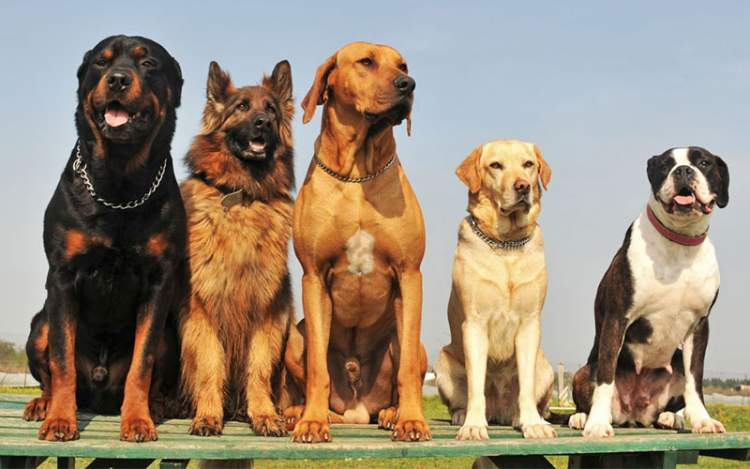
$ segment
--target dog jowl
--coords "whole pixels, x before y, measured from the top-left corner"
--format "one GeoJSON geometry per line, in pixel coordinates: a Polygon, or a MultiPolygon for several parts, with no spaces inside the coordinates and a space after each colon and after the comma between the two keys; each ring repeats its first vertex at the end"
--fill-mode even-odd
{"type": "Polygon", "coordinates": [[[44,248],[50,267],[46,282],[47,296],[43,309],[34,317],[27,347],[30,370],[42,385],[43,395],[27,404],[24,416],[27,420],[43,420],[38,437],[49,440],[68,440],[78,438],[76,411],[79,406],[100,413],[122,413],[120,438],[131,442],[157,439],[153,418],[162,415],[164,396],[176,388],[179,364],[175,318],[187,288],[185,252],[185,216],[169,153],[182,84],[179,65],[161,45],[142,37],[113,36],[105,39],[86,54],[78,70],[78,105],[75,113],[78,138],[44,216],[44,248]]]}

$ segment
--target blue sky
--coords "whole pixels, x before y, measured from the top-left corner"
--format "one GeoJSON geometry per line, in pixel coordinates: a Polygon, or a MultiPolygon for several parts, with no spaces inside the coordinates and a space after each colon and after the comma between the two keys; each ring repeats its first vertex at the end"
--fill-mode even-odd
{"type": "MultiPolygon", "coordinates": [[[[0,265],[0,292],[5,303],[0,318],[0,337],[23,343],[30,319],[43,303],[46,266],[41,237],[43,212],[74,142],[75,72],[85,51],[107,35],[122,33],[148,36],[162,43],[181,63],[185,81],[172,155],[180,162],[199,125],[209,61],[216,60],[231,73],[237,84],[255,83],[281,59],[290,60],[297,102],[305,95],[318,64],[340,46],[355,39],[386,43],[402,51],[417,82],[412,138],[408,138],[403,127],[396,128],[399,154],[422,205],[426,219],[428,244],[423,269],[425,280],[423,341],[431,357],[449,340],[446,312],[457,226],[466,208],[466,190],[452,172],[465,155],[479,143],[500,138],[517,138],[537,143],[554,170],[540,220],[545,233],[550,286],[543,318],[543,346],[550,360],[572,369],[584,362],[593,340],[593,298],[599,281],[630,222],[644,206],[648,193],[645,159],[675,145],[702,145],[725,158],[731,170],[730,205],[715,214],[711,231],[722,269],[722,292],[712,317],[706,368],[710,373],[749,374],[747,339],[750,321],[744,294],[748,284],[748,205],[750,69],[750,3],[741,1],[519,2],[382,2],[210,2],[3,2],[0,6],[0,55],[5,63],[0,78],[0,153],[5,171],[0,172],[3,259],[0,265]]],[[[299,108],[294,124],[298,181],[308,166],[320,118],[303,127],[299,108]]],[[[291,255],[296,301],[299,306],[299,266],[291,255]]],[[[178,177],[185,177],[180,163],[178,177]]]]}

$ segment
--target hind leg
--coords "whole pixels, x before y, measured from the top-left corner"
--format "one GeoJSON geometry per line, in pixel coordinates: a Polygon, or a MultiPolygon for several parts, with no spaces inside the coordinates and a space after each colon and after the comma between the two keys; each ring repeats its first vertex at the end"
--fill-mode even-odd
{"type": "Polygon", "coordinates": [[[192,297],[190,304],[190,310],[186,312],[181,324],[181,334],[182,380],[183,388],[190,400],[195,413],[189,432],[194,435],[207,436],[221,435],[223,427],[223,395],[226,377],[225,351],[218,337],[218,326],[212,322],[207,312],[198,298],[192,297]]]}
{"type": "Polygon", "coordinates": [[[280,311],[269,311],[264,319],[252,327],[250,334],[250,349],[247,354],[248,358],[246,388],[247,412],[251,420],[251,426],[256,434],[266,436],[283,436],[287,434],[286,426],[284,420],[277,412],[272,397],[272,381],[274,372],[282,362],[283,343],[293,315],[290,304],[287,300],[280,311]]]}
{"type": "Polygon", "coordinates": [[[592,400],[594,385],[591,374],[591,364],[586,364],[575,373],[572,381],[573,397],[576,408],[576,413],[572,415],[569,421],[569,428],[582,431],[585,427],[592,400]]]}
{"type": "Polygon", "coordinates": [[[467,385],[466,370],[462,363],[454,357],[448,346],[442,348],[435,364],[436,382],[439,394],[443,403],[448,407],[451,418],[451,424],[462,426],[466,417],[467,395],[467,385]]]}
{"type": "Polygon", "coordinates": [[[24,420],[31,421],[40,421],[45,419],[51,395],[51,381],[49,368],[48,345],[48,323],[45,317],[44,311],[36,314],[32,320],[31,329],[26,346],[29,367],[32,375],[41,384],[42,396],[33,399],[26,405],[23,416],[24,420]]]}

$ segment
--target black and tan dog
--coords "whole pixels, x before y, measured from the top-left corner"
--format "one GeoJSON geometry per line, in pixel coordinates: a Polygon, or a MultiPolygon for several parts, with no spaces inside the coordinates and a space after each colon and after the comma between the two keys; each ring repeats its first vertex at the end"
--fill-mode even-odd
{"type": "Polygon", "coordinates": [[[179,361],[175,323],[180,304],[184,302],[187,280],[185,248],[186,227],[184,209],[171,163],[170,148],[183,81],[178,63],[156,42],[140,37],[114,36],[103,40],[86,54],[78,71],[77,143],[70,156],[44,217],[44,245],[49,264],[46,300],[42,311],[33,318],[27,349],[32,374],[41,382],[43,394],[26,405],[25,420],[45,420],[38,431],[40,439],[65,441],[78,438],[76,407],[88,407],[96,412],[113,413],[121,411],[120,440],[145,441],[157,439],[152,415],[159,392],[176,388],[179,361]]]}
{"type": "Polygon", "coordinates": [[[294,181],[291,124],[293,109],[291,71],[288,62],[282,60],[260,86],[235,87],[227,74],[214,62],[210,65],[202,129],[193,142],[186,159],[191,175],[181,186],[188,216],[190,262],[192,275],[192,290],[190,304],[181,315],[183,390],[195,415],[190,432],[202,436],[221,434],[225,415],[242,420],[250,419],[252,427],[257,434],[280,436],[287,432],[276,410],[280,366],[286,339],[294,315],[287,261],[292,222],[294,181]]]}

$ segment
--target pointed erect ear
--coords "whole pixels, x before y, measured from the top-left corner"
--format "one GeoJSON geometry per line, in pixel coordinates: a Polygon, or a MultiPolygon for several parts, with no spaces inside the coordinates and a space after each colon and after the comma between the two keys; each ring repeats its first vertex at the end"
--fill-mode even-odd
{"type": "Polygon", "coordinates": [[[471,152],[463,161],[456,170],[456,174],[461,181],[468,186],[470,193],[477,193],[481,186],[480,161],[483,148],[483,145],[480,145],[471,151],[471,152]]]}
{"type": "Polygon", "coordinates": [[[314,81],[301,104],[304,111],[303,118],[303,123],[308,123],[314,115],[317,105],[323,104],[327,99],[327,93],[328,79],[329,75],[336,65],[337,54],[333,54],[322,63],[317,69],[314,81]]]}
{"type": "Polygon", "coordinates": [[[552,171],[549,165],[544,158],[541,152],[537,146],[533,144],[533,149],[537,159],[539,163],[539,177],[543,186],[544,190],[547,190],[549,184],[552,176],[552,171]]]}
{"type": "Polygon", "coordinates": [[[716,162],[719,179],[719,184],[716,202],[719,207],[722,208],[726,207],[729,201],[729,194],[728,190],[729,186],[729,173],[727,164],[720,157],[716,156],[716,162]]]}
{"type": "Polygon", "coordinates": [[[223,111],[224,103],[228,96],[236,90],[228,73],[222,70],[217,62],[211,61],[209,68],[207,87],[207,98],[209,103],[213,104],[218,112],[223,111]]]}
{"type": "Polygon", "coordinates": [[[264,77],[263,84],[264,86],[278,96],[279,100],[283,103],[292,100],[292,83],[291,68],[289,63],[286,59],[276,64],[270,77],[264,77]]]}

